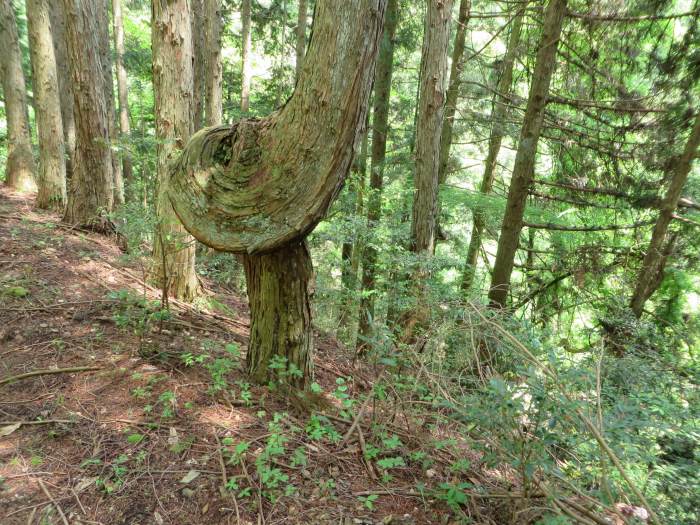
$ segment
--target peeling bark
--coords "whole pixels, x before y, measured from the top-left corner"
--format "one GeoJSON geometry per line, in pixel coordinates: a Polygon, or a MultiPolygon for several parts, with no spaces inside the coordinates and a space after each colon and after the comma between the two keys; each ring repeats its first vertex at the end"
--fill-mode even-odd
{"type": "Polygon", "coordinates": [[[36,191],[36,184],[34,179],[35,167],[31,146],[27,107],[27,95],[16,23],[11,0],[0,0],[0,45],[2,49],[0,53],[0,72],[2,79],[7,124],[8,152],[5,171],[5,182],[10,188],[20,191],[36,191]]]}

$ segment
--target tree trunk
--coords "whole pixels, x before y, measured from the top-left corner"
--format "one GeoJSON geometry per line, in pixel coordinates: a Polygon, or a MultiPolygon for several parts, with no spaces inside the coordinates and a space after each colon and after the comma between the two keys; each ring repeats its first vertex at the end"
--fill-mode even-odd
{"type": "Polygon", "coordinates": [[[295,64],[296,70],[296,79],[299,78],[301,69],[303,65],[303,61],[305,53],[306,45],[307,12],[307,0],[299,0],[298,5],[298,14],[296,32],[296,60],[295,64]]]}
{"type": "Polygon", "coordinates": [[[168,199],[168,173],[171,163],[183,148],[191,134],[192,122],[193,56],[189,0],[154,0],[152,4],[152,43],[157,149],[157,181],[156,204],[157,225],[155,233],[152,278],[167,295],[190,302],[199,292],[200,287],[195,272],[195,242],[179,222],[168,199]]]}
{"type": "Polygon", "coordinates": [[[34,180],[35,166],[32,152],[28,118],[26,85],[22,68],[22,60],[14,11],[11,0],[0,0],[0,45],[3,49],[0,53],[0,72],[2,76],[2,84],[4,96],[7,127],[8,152],[6,164],[5,183],[11,188],[18,191],[33,191],[37,188],[34,180]]]}
{"type": "Polygon", "coordinates": [[[489,298],[491,306],[504,309],[507,300],[515,254],[518,247],[524,212],[529,188],[532,181],[537,150],[551,78],[556,64],[556,56],[564,15],[566,11],[566,0],[550,0],[545,10],[543,30],[539,45],[522,128],[520,135],[499,243],[493,271],[489,298]]]}
{"type": "MultiPolygon", "coordinates": [[[[373,103],[370,190],[367,208],[367,230],[370,237],[378,226],[381,216],[381,206],[387,139],[389,129],[388,122],[390,106],[390,96],[393,71],[394,39],[399,16],[399,0],[389,0],[386,13],[386,19],[377,64],[373,103]]],[[[360,294],[358,337],[357,346],[359,351],[363,351],[372,335],[372,330],[375,314],[375,295],[376,267],[378,252],[371,238],[362,251],[362,276],[360,294]]]]}
{"type": "Polygon", "coordinates": [[[132,160],[128,148],[128,141],[131,133],[130,126],[128,95],[128,83],[127,72],[124,63],[125,46],[124,39],[124,31],[122,15],[121,0],[112,0],[113,12],[113,24],[116,54],[116,63],[117,81],[119,105],[119,124],[122,147],[122,169],[124,182],[127,186],[133,181],[133,173],[132,160]]]}
{"type": "Polygon", "coordinates": [[[471,0],[461,0],[459,10],[456,32],[454,42],[448,89],[446,99],[440,142],[439,184],[444,184],[447,178],[450,149],[451,150],[454,121],[459,94],[463,64],[463,57],[465,48],[466,30],[469,19],[471,0]]]}
{"type": "Polygon", "coordinates": [[[221,4],[221,0],[205,0],[204,18],[205,26],[206,77],[206,98],[206,126],[217,126],[222,123],[222,53],[221,30],[222,23],[221,4]]]}
{"type": "Polygon", "coordinates": [[[242,80],[241,91],[241,112],[246,113],[249,111],[251,78],[252,73],[251,68],[251,0],[242,0],[241,5],[242,35],[241,33],[242,43],[242,65],[241,76],[242,80]]]}
{"type": "Polygon", "coordinates": [[[272,356],[280,356],[306,374],[299,383],[307,384],[310,374],[311,327],[306,306],[310,265],[305,247],[299,246],[325,214],[343,185],[365,120],[378,43],[381,37],[386,0],[357,0],[338,3],[334,0],[317,0],[313,36],[305,59],[310,66],[303,68],[292,97],[280,110],[263,119],[244,119],[231,126],[209,128],[194,135],[171,172],[168,194],[178,216],[186,227],[198,240],[218,250],[244,254],[248,280],[252,327],[265,327],[266,333],[252,334],[248,354],[248,367],[254,379],[261,381],[270,376],[269,364],[272,356]],[[269,292],[264,292],[265,283],[271,283],[269,292]]]}
{"type": "MultiPolygon", "coordinates": [[[[492,122],[487,156],[484,165],[484,171],[480,187],[481,194],[486,195],[491,193],[495,175],[495,170],[502,140],[505,133],[505,121],[508,111],[508,101],[512,88],[513,68],[515,60],[519,53],[520,39],[522,30],[523,12],[521,11],[514,18],[507,49],[502,66],[502,71],[493,101],[492,122]]],[[[486,223],[484,212],[477,208],[474,212],[473,225],[461,285],[463,292],[468,293],[471,289],[475,274],[478,256],[481,247],[483,233],[486,223]]]]}
{"type": "Polygon", "coordinates": [[[66,34],[63,3],[59,1],[50,1],[50,16],[59,90],[61,116],[62,120],[64,141],[66,156],[66,177],[68,185],[73,173],[73,159],[75,154],[76,138],[76,131],[74,113],[74,105],[73,82],[71,76],[69,58],[66,40],[66,34]]]}
{"type": "Polygon", "coordinates": [[[99,31],[97,27],[101,5],[93,0],[63,0],[66,25],[66,39],[72,78],[74,83],[74,110],[77,134],[73,170],[64,220],[70,224],[102,229],[106,227],[106,214],[112,211],[113,202],[111,154],[109,148],[109,124],[105,92],[105,79],[99,54],[100,44],[99,31]]]}
{"type": "Polygon", "coordinates": [[[259,383],[265,383],[271,375],[268,365],[273,357],[286,359],[287,370],[292,365],[302,372],[302,376],[290,375],[290,381],[297,386],[303,388],[307,379],[311,377],[311,362],[313,339],[309,293],[313,272],[311,258],[304,241],[267,254],[243,256],[250,310],[258,314],[251,316],[250,336],[247,360],[247,369],[253,380],[259,383]]]}
{"type": "Polygon", "coordinates": [[[697,155],[700,144],[700,110],[695,118],[692,130],[682,154],[674,166],[670,184],[662,203],[660,211],[642,266],[638,275],[636,287],[631,303],[631,309],[637,318],[641,317],[646,302],[656,290],[662,281],[664,269],[664,263],[669,254],[668,249],[664,249],[669,226],[678,205],[682,190],[688,178],[693,160],[697,155]]]}
{"type": "MultiPolygon", "coordinates": [[[[108,121],[108,127],[110,140],[114,140],[118,136],[115,104],[112,55],[111,48],[111,40],[109,31],[110,7],[110,0],[99,0],[100,4],[99,11],[100,18],[98,23],[100,44],[100,57],[104,77],[105,97],[108,121]]],[[[109,145],[112,167],[112,174],[113,198],[115,207],[124,204],[124,186],[122,168],[118,153],[112,149],[112,145],[110,141],[109,145]]]]}
{"type": "Polygon", "coordinates": [[[40,152],[37,203],[38,208],[51,209],[62,212],[65,206],[66,194],[65,152],[58,82],[50,18],[48,0],[27,0],[28,29],[33,77],[33,87],[40,152]]]}
{"type": "MultiPolygon", "coordinates": [[[[353,228],[352,237],[344,240],[341,249],[341,310],[338,322],[339,326],[345,327],[352,316],[352,307],[354,300],[354,293],[357,288],[357,282],[360,256],[362,245],[356,228],[353,228]]],[[[367,162],[368,142],[368,127],[369,113],[362,136],[361,150],[354,158],[348,190],[352,194],[351,207],[352,212],[356,218],[363,214],[363,205],[367,162]]]]}
{"type": "Polygon", "coordinates": [[[411,339],[415,325],[424,325],[429,315],[429,307],[426,300],[426,280],[429,275],[427,260],[434,252],[437,213],[440,154],[440,144],[446,98],[448,67],[447,69],[452,0],[448,0],[441,2],[429,2],[426,15],[424,39],[421,60],[419,110],[416,128],[416,163],[414,181],[415,189],[412,212],[411,237],[411,250],[419,259],[416,269],[413,273],[413,286],[416,305],[402,323],[404,330],[404,339],[411,339]]]}
{"type": "Polygon", "coordinates": [[[202,128],[204,121],[205,109],[206,73],[206,60],[205,27],[206,23],[204,17],[204,2],[209,0],[191,0],[191,13],[192,41],[194,61],[193,96],[192,104],[193,116],[193,131],[195,132],[202,128]]]}

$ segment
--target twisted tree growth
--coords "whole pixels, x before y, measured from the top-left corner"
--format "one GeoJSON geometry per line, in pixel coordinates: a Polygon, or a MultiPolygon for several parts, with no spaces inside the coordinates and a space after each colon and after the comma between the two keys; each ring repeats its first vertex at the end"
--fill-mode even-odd
{"type": "Polygon", "coordinates": [[[304,386],[311,375],[312,340],[309,285],[312,274],[311,260],[304,240],[322,218],[340,190],[351,165],[354,149],[365,119],[379,41],[382,33],[386,0],[318,0],[312,38],[293,96],[282,109],[262,119],[245,118],[234,124],[203,129],[192,137],[171,171],[168,192],[173,208],[187,230],[202,243],[218,250],[241,254],[244,260],[251,311],[251,331],[247,359],[248,370],[254,380],[264,382],[271,373],[268,366],[272,356],[285,357],[298,386],[304,386]]]}

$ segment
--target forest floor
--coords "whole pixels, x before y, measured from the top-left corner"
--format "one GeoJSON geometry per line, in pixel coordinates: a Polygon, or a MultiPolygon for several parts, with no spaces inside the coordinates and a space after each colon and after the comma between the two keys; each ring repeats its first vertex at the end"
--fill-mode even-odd
{"type": "MultiPolygon", "coordinates": [[[[329,523],[452,523],[445,503],[415,492],[417,479],[435,476],[419,467],[393,469],[391,485],[382,484],[375,467],[363,460],[361,439],[338,442],[337,436],[346,434],[351,422],[337,408],[338,400],[330,395],[328,419],[314,420],[320,435],[336,432],[336,442],[310,437],[309,414],[295,408],[285,396],[268,388],[248,386],[237,347],[244,354],[248,331],[246,299],[218,289],[212,282],[204,282],[217,312],[172,301],[168,317],[157,307],[161,293],[143,283],[143,272],[135,261],[127,262],[113,239],[63,226],[58,216],[33,209],[33,201],[2,188],[0,192],[0,522],[4,525],[40,523],[164,524],[329,523]],[[271,454],[267,463],[255,461],[280,440],[288,456],[271,454]],[[238,397],[215,385],[222,380],[238,389],[238,397]],[[38,371],[37,375],[6,382],[11,377],[38,371]],[[83,368],[72,373],[61,369],[83,368]]],[[[330,337],[318,334],[315,381],[328,393],[338,388],[352,397],[368,393],[376,374],[330,337]]],[[[391,428],[404,447],[421,434],[421,423],[404,418],[391,428]]]]}

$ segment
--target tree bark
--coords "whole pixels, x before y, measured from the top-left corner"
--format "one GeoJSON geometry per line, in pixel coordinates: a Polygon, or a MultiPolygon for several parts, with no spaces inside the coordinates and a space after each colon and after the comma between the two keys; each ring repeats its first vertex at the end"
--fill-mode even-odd
{"type": "Polygon", "coordinates": [[[441,133],[440,145],[439,184],[444,184],[447,178],[450,149],[451,150],[454,121],[461,82],[461,75],[463,67],[463,57],[465,48],[466,32],[471,6],[471,0],[461,0],[459,7],[457,26],[454,42],[450,74],[441,133]]]}
{"type": "Polygon", "coordinates": [[[311,311],[309,295],[313,272],[311,258],[304,241],[299,244],[292,244],[284,250],[279,250],[268,254],[243,257],[250,309],[258,315],[251,315],[250,336],[247,363],[248,372],[255,382],[264,383],[273,375],[268,366],[273,356],[285,358],[287,367],[292,365],[302,372],[302,376],[291,375],[289,379],[296,386],[303,388],[307,379],[311,377],[311,360],[313,345],[313,333],[311,327],[311,311]]]}
{"type": "Polygon", "coordinates": [[[251,77],[252,73],[251,68],[251,0],[242,0],[241,5],[241,9],[242,31],[241,35],[242,41],[242,57],[241,76],[242,80],[241,91],[241,111],[246,114],[249,110],[250,99],[251,77]]]}
{"type": "Polygon", "coordinates": [[[131,156],[128,149],[128,141],[131,133],[130,126],[129,108],[128,99],[128,80],[127,73],[124,62],[125,46],[124,39],[124,30],[122,14],[121,0],[112,0],[114,37],[116,54],[116,66],[119,107],[119,126],[122,145],[122,170],[124,183],[126,187],[133,181],[133,169],[131,156]]]}
{"type": "Polygon", "coordinates": [[[27,0],[28,29],[33,77],[33,86],[40,154],[39,170],[37,179],[38,191],[36,204],[40,208],[51,209],[62,212],[66,202],[66,177],[64,140],[60,101],[48,0],[27,0]]]}
{"type": "MultiPolygon", "coordinates": [[[[388,120],[389,116],[391,87],[393,71],[394,41],[399,15],[399,0],[389,0],[387,8],[385,24],[377,64],[373,103],[370,190],[367,207],[367,231],[372,236],[380,221],[387,138],[389,130],[388,120]]],[[[371,338],[375,312],[376,265],[378,253],[371,237],[362,252],[362,275],[360,293],[358,336],[357,346],[359,351],[363,351],[367,346],[367,341],[371,338]]]]}
{"type": "MultiPolygon", "coordinates": [[[[307,249],[299,246],[325,214],[341,188],[349,170],[365,119],[378,45],[381,36],[386,0],[356,0],[338,3],[333,0],[318,0],[314,28],[304,67],[292,97],[280,110],[263,119],[244,119],[231,126],[208,128],[194,135],[171,172],[168,193],[176,213],[188,230],[201,242],[219,250],[243,254],[248,276],[252,326],[264,326],[269,333],[252,334],[248,354],[248,369],[257,381],[270,376],[269,361],[274,354],[285,358],[302,372],[310,370],[311,327],[301,295],[307,295],[309,268],[307,249]],[[258,293],[258,278],[260,283],[275,283],[272,293],[258,293]],[[279,313],[280,322],[269,323],[271,312],[279,313]]],[[[307,384],[310,375],[309,371],[300,383],[307,384]]]]}
{"type": "Polygon", "coordinates": [[[75,154],[76,138],[76,131],[74,113],[74,104],[73,83],[70,71],[69,56],[67,48],[63,2],[57,1],[50,1],[50,15],[59,90],[61,116],[62,120],[64,141],[66,156],[66,177],[68,185],[73,173],[73,159],[75,154]]]}
{"type": "Polygon", "coordinates": [[[97,0],[100,4],[99,13],[100,18],[98,23],[100,46],[100,57],[104,79],[105,97],[107,112],[109,136],[110,137],[109,150],[111,156],[112,170],[112,180],[114,207],[124,204],[124,186],[122,168],[119,156],[113,148],[112,142],[118,135],[114,92],[113,65],[111,47],[111,40],[109,31],[110,23],[110,0],[97,0]]]}
{"type": "Polygon", "coordinates": [[[209,0],[191,0],[191,11],[192,41],[194,61],[193,96],[192,104],[193,114],[193,131],[198,131],[204,124],[205,111],[206,71],[206,60],[205,27],[206,23],[204,17],[204,2],[209,0]]]}
{"type": "MultiPolygon", "coordinates": [[[[495,170],[502,141],[505,134],[505,121],[508,111],[507,101],[512,90],[514,62],[519,53],[520,39],[522,30],[523,12],[521,11],[514,18],[507,49],[503,62],[501,75],[493,101],[492,120],[487,157],[484,164],[484,171],[480,187],[480,194],[487,195],[491,193],[495,176],[495,170]]],[[[461,288],[466,295],[471,290],[475,274],[478,256],[481,247],[483,234],[486,223],[486,218],[482,210],[475,208],[474,213],[473,226],[462,278],[461,288]]]]}
{"type": "Polygon", "coordinates": [[[73,170],[64,220],[70,224],[102,229],[106,227],[106,214],[112,211],[113,203],[111,154],[109,148],[109,123],[105,93],[105,79],[99,54],[100,42],[98,25],[100,5],[92,0],[63,0],[66,28],[66,39],[72,78],[74,83],[74,109],[76,128],[76,145],[73,170]]]}
{"type": "Polygon", "coordinates": [[[168,199],[168,170],[175,157],[180,153],[190,136],[192,128],[193,53],[191,33],[191,24],[188,0],[153,0],[152,5],[152,42],[157,150],[157,179],[156,208],[157,224],[154,242],[153,267],[150,275],[166,294],[189,302],[199,293],[200,287],[195,272],[195,242],[179,222],[168,199]]]}
{"type": "Polygon", "coordinates": [[[296,79],[299,79],[305,53],[306,45],[307,12],[307,0],[299,0],[298,5],[298,14],[296,32],[296,60],[295,64],[296,72],[296,79]]]}
{"type": "Polygon", "coordinates": [[[222,52],[221,31],[222,27],[221,0],[205,0],[204,8],[206,65],[205,88],[206,126],[217,126],[221,124],[222,120],[222,52]]]}
{"type": "Polygon", "coordinates": [[[28,118],[26,85],[22,65],[22,60],[14,11],[11,0],[0,0],[0,45],[2,49],[0,53],[0,70],[4,97],[7,126],[8,152],[5,171],[5,183],[11,188],[18,191],[33,191],[37,188],[34,177],[35,171],[35,165],[32,152],[28,118]]]}
{"type": "Polygon", "coordinates": [[[416,326],[425,324],[429,316],[429,308],[426,298],[426,280],[429,275],[427,260],[434,252],[436,233],[440,155],[440,145],[446,98],[448,67],[448,54],[452,1],[448,0],[441,2],[429,2],[427,9],[421,61],[419,107],[416,129],[416,163],[414,179],[415,192],[413,201],[411,231],[411,251],[419,258],[413,276],[413,295],[416,299],[416,303],[410,314],[406,315],[402,323],[404,340],[411,340],[416,326]]]}
{"type": "Polygon", "coordinates": [[[670,184],[662,203],[659,215],[654,228],[648,249],[638,275],[635,291],[631,300],[631,309],[637,318],[641,317],[646,302],[656,290],[661,283],[664,270],[664,263],[668,256],[668,249],[663,249],[666,242],[668,228],[678,205],[682,190],[689,176],[693,160],[697,155],[700,144],[700,111],[696,116],[692,130],[682,154],[674,166],[670,184]]]}
{"type": "Polygon", "coordinates": [[[545,10],[543,30],[537,53],[533,76],[516,155],[493,273],[489,295],[490,305],[497,308],[504,308],[507,300],[515,254],[518,247],[520,234],[523,224],[523,217],[529,188],[533,179],[537,147],[542,127],[545,107],[551,79],[556,63],[556,54],[566,7],[566,0],[550,0],[545,10]]]}

